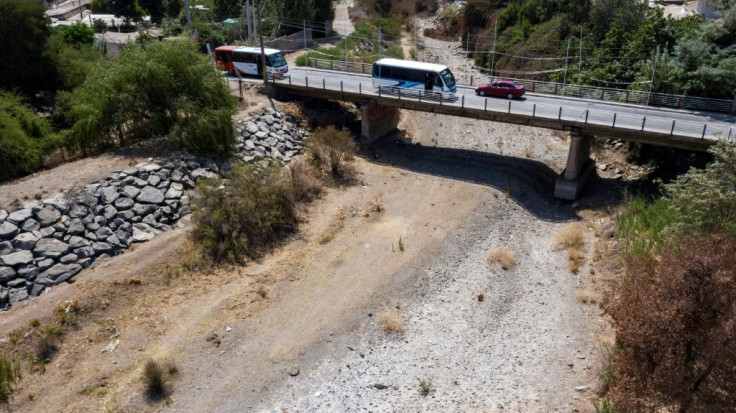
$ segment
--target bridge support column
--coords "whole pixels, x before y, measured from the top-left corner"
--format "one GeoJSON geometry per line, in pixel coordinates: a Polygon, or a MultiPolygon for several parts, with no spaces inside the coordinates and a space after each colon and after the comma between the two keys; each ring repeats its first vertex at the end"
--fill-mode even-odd
{"type": "Polygon", "coordinates": [[[582,190],[585,183],[595,168],[595,161],[589,157],[592,138],[590,135],[583,135],[578,128],[573,128],[570,133],[570,145],[566,168],[557,179],[555,185],[554,196],[561,199],[572,200],[576,199],[582,190]]]}
{"type": "Polygon", "coordinates": [[[397,129],[399,118],[399,112],[398,108],[379,105],[375,103],[361,105],[361,141],[365,144],[369,144],[387,135],[397,129]]]}

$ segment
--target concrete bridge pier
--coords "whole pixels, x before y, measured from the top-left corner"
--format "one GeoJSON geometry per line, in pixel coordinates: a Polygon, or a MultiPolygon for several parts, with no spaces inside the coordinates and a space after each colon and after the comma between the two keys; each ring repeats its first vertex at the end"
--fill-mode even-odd
{"type": "Polygon", "coordinates": [[[558,198],[569,200],[573,200],[577,198],[581,192],[585,183],[595,168],[595,161],[590,158],[590,149],[592,140],[592,136],[582,134],[579,128],[573,128],[570,133],[570,145],[566,168],[557,179],[555,185],[554,196],[558,198]]]}
{"type": "Polygon", "coordinates": [[[399,112],[398,108],[380,105],[374,102],[361,105],[361,143],[365,144],[369,144],[389,134],[397,129],[399,118],[399,112]]]}

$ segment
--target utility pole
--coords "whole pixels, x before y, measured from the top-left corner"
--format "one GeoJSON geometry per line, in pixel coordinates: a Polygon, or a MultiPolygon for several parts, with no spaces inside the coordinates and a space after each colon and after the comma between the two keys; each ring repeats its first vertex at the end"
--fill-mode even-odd
{"type": "Polygon", "coordinates": [[[491,75],[491,82],[493,79],[494,68],[495,62],[495,52],[497,33],[497,19],[494,23],[494,33],[492,51],[491,75]]]}
{"type": "Polygon", "coordinates": [[[267,85],[268,81],[266,60],[265,51],[262,28],[260,23],[262,22],[262,13],[268,0],[262,0],[260,7],[257,8],[258,28],[261,52],[261,64],[262,68],[263,78],[264,85],[267,85]]]}
{"type": "Polygon", "coordinates": [[[566,81],[568,66],[569,53],[570,45],[570,39],[568,39],[566,56],[565,63],[565,70],[563,80],[562,96],[566,95],[565,94],[565,89],[566,81]]]}
{"type": "Polygon", "coordinates": [[[253,45],[253,40],[251,26],[252,22],[251,21],[251,10],[250,6],[251,0],[246,0],[246,15],[247,27],[248,41],[248,45],[252,47],[253,45]]]}
{"type": "Polygon", "coordinates": [[[658,44],[657,49],[653,63],[652,72],[652,76],[650,82],[648,95],[646,105],[644,106],[648,106],[651,96],[652,89],[655,76],[657,63],[659,51],[659,46],[658,44]]]}
{"type": "Polygon", "coordinates": [[[469,42],[470,34],[468,30],[467,34],[466,43],[466,58],[470,57],[469,56],[469,42]]]}
{"type": "Polygon", "coordinates": [[[185,0],[185,5],[187,21],[188,26],[189,30],[189,35],[191,36],[193,32],[193,29],[191,19],[189,3],[189,0],[185,0]]]}
{"type": "MultiPolygon", "coordinates": [[[[579,56],[579,66],[578,75],[579,77],[582,70],[582,61],[583,41],[583,28],[581,24],[580,31],[580,35],[579,56]]],[[[580,84],[580,80],[578,78],[578,84],[580,84]]]]}

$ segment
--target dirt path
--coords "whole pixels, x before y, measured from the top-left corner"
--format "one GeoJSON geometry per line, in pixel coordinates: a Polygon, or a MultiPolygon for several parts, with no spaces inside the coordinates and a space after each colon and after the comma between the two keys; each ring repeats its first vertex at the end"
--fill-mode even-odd
{"type": "Polygon", "coordinates": [[[338,35],[345,36],[349,35],[355,31],[354,23],[349,18],[348,8],[351,7],[351,1],[345,0],[341,0],[339,3],[335,4],[335,16],[333,20],[333,29],[338,35]]]}

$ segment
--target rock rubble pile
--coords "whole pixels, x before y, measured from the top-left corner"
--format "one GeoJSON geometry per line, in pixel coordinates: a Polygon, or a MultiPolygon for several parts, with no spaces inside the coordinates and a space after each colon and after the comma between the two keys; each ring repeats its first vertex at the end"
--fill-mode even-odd
{"type": "MultiPolygon", "coordinates": [[[[191,211],[190,200],[185,191],[194,187],[197,180],[225,175],[232,164],[228,161],[220,168],[213,160],[190,157],[180,157],[158,163],[150,162],[122,171],[111,172],[104,180],[88,185],[81,190],[62,193],[39,202],[31,202],[12,212],[0,210],[0,309],[39,294],[50,287],[69,280],[79,272],[100,260],[122,252],[134,243],[148,241],[160,232],[168,230],[191,211]]],[[[237,122],[238,150],[236,158],[246,161],[263,162],[272,159],[282,163],[288,162],[301,151],[303,139],[310,133],[298,128],[293,119],[272,110],[237,122]]]]}

